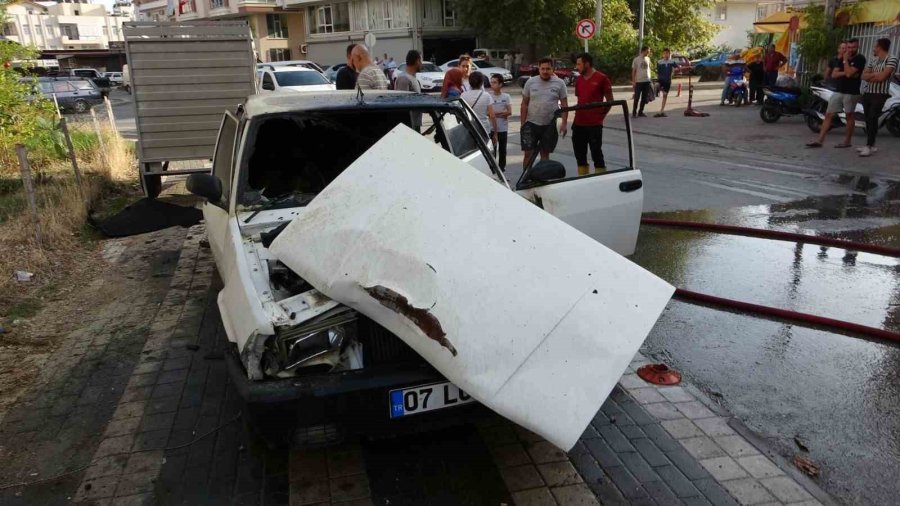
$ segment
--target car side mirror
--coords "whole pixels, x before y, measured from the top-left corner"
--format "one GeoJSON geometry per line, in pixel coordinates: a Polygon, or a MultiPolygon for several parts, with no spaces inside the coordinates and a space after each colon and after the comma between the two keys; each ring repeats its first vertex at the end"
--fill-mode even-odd
{"type": "Polygon", "coordinates": [[[563,164],[558,161],[552,160],[543,160],[536,163],[530,170],[528,175],[529,182],[541,183],[564,178],[566,174],[566,170],[563,164]]]}
{"type": "Polygon", "coordinates": [[[186,182],[186,187],[189,192],[198,196],[203,197],[212,202],[219,202],[223,193],[223,188],[221,180],[217,176],[210,174],[190,174],[186,182]]]}

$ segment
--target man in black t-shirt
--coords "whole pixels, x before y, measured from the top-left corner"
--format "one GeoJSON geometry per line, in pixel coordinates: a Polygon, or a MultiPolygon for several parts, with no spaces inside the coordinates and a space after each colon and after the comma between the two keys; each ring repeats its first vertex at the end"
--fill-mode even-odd
{"type": "Polygon", "coordinates": [[[829,60],[824,79],[824,83],[828,88],[835,89],[836,85],[836,81],[833,73],[835,69],[842,68],[843,64],[843,57],[846,50],[846,43],[842,42],[839,46],[837,56],[829,60]]]}
{"type": "Polygon", "coordinates": [[[830,128],[835,114],[844,112],[846,117],[845,139],[842,143],[835,145],[835,148],[851,148],[855,124],[855,110],[860,98],[861,75],[866,65],[866,59],[858,53],[859,42],[857,38],[846,41],[846,49],[843,56],[840,67],[834,69],[831,73],[832,78],[835,83],[836,92],[831,96],[826,110],[826,114],[817,140],[805,145],[810,148],[817,148],[822,146],[825,136],[830,128]]]}
{"type": "Polygon", "coordinates": [[[349,45],[346,50],[347,54],[347,65],[338,70],[335,80],[336,89],[341,90],[352,90],[356,88],[357,72],[353,67],[351,59],[352,50],[358,45],[354,43],[349,45]]]}

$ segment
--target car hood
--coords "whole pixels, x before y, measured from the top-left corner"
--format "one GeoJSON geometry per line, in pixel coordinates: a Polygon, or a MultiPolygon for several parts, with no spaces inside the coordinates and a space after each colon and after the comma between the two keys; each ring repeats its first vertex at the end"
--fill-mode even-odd
{"type": "Polygon", "coordinates": [[[337,89],[334,84],[322,84],[320,85],[313,85],[291,86],[284,86],[279,88],[279,91],[304,92],[329,91],[337,89]]]}
{"type": "Polygon", "coordinates": [[[482,174],[402,124],[380,140],[320,193],[278,236],[270,246],[270,253],[325,295],[367,316],[400,338],[451,381],[485,405],[566,450],[574,445],[632,360],[674,291],[673,287],[482,174]],[[395,146],[405,146],[399,156],[395,146]]]}
{"type": "Polygon", "coordinates": [[[444,72],[420,72],[415,75],[419,79],[427,78],[433,80],[443,80],[444,76],[444,72]]]}

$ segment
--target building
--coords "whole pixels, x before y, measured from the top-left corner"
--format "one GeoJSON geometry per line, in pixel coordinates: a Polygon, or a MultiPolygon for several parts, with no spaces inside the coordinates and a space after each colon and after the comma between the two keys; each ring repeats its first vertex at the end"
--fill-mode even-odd
{"type": "Polygon", "coordinates": [[[2,31],[5,38],[27,46],[34,46],[42,51],[65,50],[104,50],[123,42],[121,24],[133,20],[133,12],[126,2],[117,3],[113,13],[109,13],[103,5],[90,3],[86,0],[74,0],[52,4],[26,1],[7,5],[7,19],[2,31]]]}
{"type": "Polygon", "coordinates": [[[775,13],[783,11],[789,8],[801,8],[812,3],[818,3],[814,0],[784,0],[780,1],[762,0],[715,0],[714,6],[704,10],[710,21],[719,26],[720,30],[713,39],[711,43],[715,46],[724,45],[734,49],[747,47],[749,43],[749,38],[754,29],[754,23],[775,13]]]}
{"type": "Polygon", "coordinates": [[[408,50],[415,49],[421,51],[425,59],[441,63],[477,47],[475,34],[461,26],[452,5],[452,0],[356,0],[334,1],[312,0],[278,0],[286,10],[302,12],[305,16],[306,57],[324,64],[332,64],[345,61],[346,46],[352,42],[362,43],[369,32],[376,37],[376,43],[372,50],[375,55],[386,54],[402,62],[408,50]]]}
{"type": "Polygon", "coordinates": [[[134,0],[135,14],[136,21],[155,22],[166,21],[170,18],[167,14],[168,0],[134,0]]]}

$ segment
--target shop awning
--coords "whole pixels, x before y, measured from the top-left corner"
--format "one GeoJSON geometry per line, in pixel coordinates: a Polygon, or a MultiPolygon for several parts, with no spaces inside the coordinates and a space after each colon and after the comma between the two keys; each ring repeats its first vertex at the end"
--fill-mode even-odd
{"type": "MultiPolygon", "coordinates": [[[[855,12],[850,17],[848,24],[852,25],[868,23],[881,24],[896,23],[900,23],[900,0],[868,0],[870,1],[860,2],[854,6],[855,12]]],[[[839,21],[841,16],[839,12],[837,17],[839,21]]]]}
{"type": "Polygon", "coordinates": [[[798,12],[781,11],[772,14],[761,20],[754,23],[754,33],[782,33],[788,31],[790,23],[792,17],[798,16],[800,21],[799,28],[802,29],[806,27],[805,17],[802,13],[798,12]]]}

